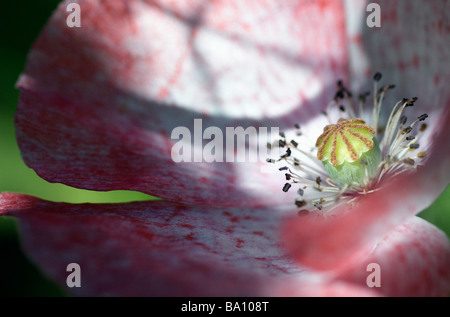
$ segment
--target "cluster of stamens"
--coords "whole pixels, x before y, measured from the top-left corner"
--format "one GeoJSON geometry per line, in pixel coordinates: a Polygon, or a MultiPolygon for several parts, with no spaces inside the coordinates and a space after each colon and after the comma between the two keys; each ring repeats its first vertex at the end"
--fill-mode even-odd
{"type": "MultiPolygon", "coordinates": [[[[394,177],[402,173],[421,167],[420,162],[426,155],[425,151],[417,151],[420,146],[418,142],[422,133],[426,130],[427,125],[423,122],[417,130],[413,128],[427,118],[428,114],[422,114],[410,124],[406,126],[407,118],[403,113],[406,108],[414,106],[417,97],[403,99],[395,104],[385,125],[380,124],[380,112],[383,100],[387,91],[394,88],[394,85],[377,87],[382,75],[377,72],[374,76],[374,87],[373,108],[371,112],[370,127],[363,119],[366,100],[370,93],[365,93],[358,96],[357,103],[353,100],[351,92],[343,85],[342,81],[337,81],[338,90],[333,99],[322,113],[327,117],[330,124],[325,127],[323,132],[313,146],[303,145],[296,137],[301,138],[303,134],[298,124],[295,125],[295,137],[289,141],[284,132],[280,132],[280,139],[269,147],[277,146],[286,149],[285,153],[277,159],[267,159],[269,163],[286,163],[278,169],[285,174],[286,182],[282,188],[284,192],[289,191],[293,185],[297,185],[297,198],[294,204],[300,208],[307,206],[312,206],[319,210],[329,211],[337,207],[341,201],[351,205],[358,194],[367,194],[377,190],[384,177],[394,177]],[[360,180],[350,180],[345,174],[343,178],[336,177],[340,170],[345,164],[359,167],[362,171],[360,180]],[[374,142],[378,150],[378,160],[371,160],[364,156],[374,150],[374,142]],[[330,113],[334,106],[339,115],[339,120],[333,124],[330,113]],[[413,131],[417,131],[416,135],[412,135],[413,131]],[[334,174],[329,172],[332,168],[334,174]]],[[[302,209],[298,214],[304,214],[308,210],[302,209]]],[[[342,168],[344,174],[349,169],[342,168]]]]}

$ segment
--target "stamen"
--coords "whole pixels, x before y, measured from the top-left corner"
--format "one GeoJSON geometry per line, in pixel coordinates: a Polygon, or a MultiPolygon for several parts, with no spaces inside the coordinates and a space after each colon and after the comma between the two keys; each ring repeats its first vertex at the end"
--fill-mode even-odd
{"type": "Polygon", "coordinates": [[[400,124],[403,125],[406,123],[407,119],[407,117],[403,115],[402,116],[400,119],[400,124]]]}
{"type": "Polygon", "coordinates": [[[335,96],[336,101],[337,100],[340,99],[344,99],[344,94],[343,90],[338,90],[335,96]]]}
{"type": "Polygon", "coordinates": [[[417,155],[417,157],[422,158],[426,157],[426,152],[425,151],[423,152],[419,152],[417,155]]]}
{"type": "Polygon", "coordinates": [[[287,192],[291,187],[291,184],[287,183],[283,186],[283,192],[287,192]]]}
{"type": "Polygon", "coordinates": [[[317,176],[316,181],[317,184],[320,188],[321,183],[321,179],[320,176],[317,176]]]}
{"type": "Polygon", "coordinates": [[[382,76],[383,75],[379,72],[378,72],[374,74],[373,79],[376,81],[380,81],[380,80],[382,76]]]}
{"type": "Polygon", "coordinates": [[[313,201],[313,203],[314,207],[315,207],[320,210],[322,210],[323,206],[323,205],[326,201],[325,199],[321,198],[319,200],[313,201]]]}
{"type": "MultiPolygon", "coordinates": [[[[371,92],[359,94],[355,101],[352,101],[352,94],[345,86],[342,80],[337,81],[337,90],[333,98],[321,113],[327,117],[330,124],[324,127],[323,132],[312,145],[318,152],[309,151],[310,147],[299,141],[308,141],[307,136],[302,134],[299,124],[295,124],[293,133],[303,139],[291,139],[288,143],[285,132],[280,132],[280,139],[272,145],[267,143],[268,148],[274,147],[287,148],[285,154],[281,155],[278,160],[266,159],[270,164],[284,160],[288,166],[279,167],[279,171],[286,171],[284,175],[287,182],[282,189],[286,193],[295,184],[301,185],[296,192],[299,198],[295,200],[295,205],[300,208],[306,206],[308,201],[318,210],[325,209],[327,213],[343,203],[350,206],[356,200],[357,194],[369,194],[379,190],[378,185],[383,177],[395,177],[406,171],[418,170],[423,166],[416,164],[416,160],[426,158],[426,151],[416,153],[420,146],[420,137],[427,127],[426,123],[421,123],[419,129],[415,128],[416,124],[428,118],[427,114],[420,115],[412,122],[408,123],[406,108],[414,106],[418,98],[404,98],[395,104],[386,122],[380,121],[380,113],[384,97],[389,90],[394,89],[395,85],[378,86],[382,77],[381,73],[375,73],[373,77],[373,100],[372,119],[368,118],[369,125],[359,117],[367,114],[364,110],[366,99],[371,92]],[[352,163],[359,168],[357,172],[360,178],[341,178],[336,176],[345,164],[352,163]],[[374,160],[373,156],[361,157],[365,154],[371,152],[378,148],[378,158],[374,160]],[[332,120],[333,115],[343,116],[336,123],[336,119],[332,120]],[[329,168],[340,167],[334,170],[329,168]],[[414,135],[409,135],[414,130],[414,135]]],[[[298,212],[299,216],[308,214],[310,210],[303,209],[298,212]]],[[[348,169],[343,172],[352,176],[355,170],[348,169]]]]}
{"type": "Polygon", "coordinates": [[[306,206],[307,204],[308,203],[304,200],[296,200],[295,202],[296,206],[300,208],[306,206]]]}
{"type": "Polygon", "coordinates": [[[412,128],[413,127],[410,126],[406,127],[404,130],[403,128],[402,134],[407,134],[411,132],[412,128]]]}
{"type": "Polygon", "coordinates": [[[281,159],[285,159],[291,155],[291,151],[290,148],[287,148],[286,153],[279,158],[281,159]]]}
{"type": "Polygon", "coordinates": [[[418,119],[419,121],[423,121],[429,116],[427,114],[423,114],[419,116],[418,119]]]}

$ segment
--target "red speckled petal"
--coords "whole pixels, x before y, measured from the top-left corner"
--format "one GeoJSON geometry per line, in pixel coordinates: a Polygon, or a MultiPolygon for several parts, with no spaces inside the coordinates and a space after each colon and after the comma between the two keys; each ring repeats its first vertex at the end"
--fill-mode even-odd
{"type": "Polygon", "coordinates": [[[172,202],[158,201],[118,204],[70,204],[46,202],[33,197],[18,194],[2,193],[0,197],[0,215],[19,217],[24,249],[44,272],[65,287],[68,274],[66,270],[68,263],[78,263],[81,268],[81,287],[66,290],[76,295],[91,296],[107,295],[114,296],[376,296],[380,294],[363,288],[355,284],[332,280],[325,276],[304,270],[285,255],[278,242],[276,230],[280,215],[271,210],[253,209],[212,209],[208,207],[186,207],[172,202]]]}
{"type": "Polygon", "coordinates": [[[396,227],[404,223],[408,219],[430,205],[449,183],[450,163],[447,159],[450,154],[450,149],[442,145],[447,143],[450,123],[450,111],[447,111],[446,116],[442,118],[440,128],[434,129],[433,137],[434,141],[428,155],[429,159],[419,171],[406,175],[402,175],[392,179],[386,179],[380,186],[378,191],[358,197],[358,205],[351,209],[344,205],[332,215],[323,217],[312,214],[287,221],[283,231],[285,236],[287,246],[301,263],[316,269],[329,270],[338,270],[364,255],[367,250],[366,246],[374,244],[396,227]]]}
{"type": "MultiPolygon", "coordinates": [[[[267,195],[274,191],[281,192],[282,181],[277,174],[261,174],[261,167],[267,157],[258,157],[260,164],[222,163],[174,163],[171,157],[171,148],[178,141],[170,139],[173,129],[180,126],[187,127],[194,135],[194,118],[203,118],[203,128],[220,127],[225,135],[225,127],[290,127],[318,113],[333,96],[336,79],[345,77],[347,67],[344,14],[340,2],[280,1],[183,1],[81,1],[81,28],[69,28],[66,24],[68,0],[61,4],[33,46],[25,70],[18,83],[21,93],[16,119],[18,140],[25,162],[46,180],[94,190],[131,189],[176,201],[217,206],[280,204],[293,201],[284,195],[267,195]]],[[[194,156],[200,159],[202,144],[200,131],[200,142],[193,134],[194,156]]]]}
{"type": "Polygon", "coordinates": [[[388,296],[448,296],[450,292],[450,243],[444,233],[423,219],[414,217],[396,228],[376,244],[371,251],[368,257],[348,268],[343,273],[339,274],[339,278],[363,285],[367,285],[367,276],[372,273],[373,269],[367,272],[367,268],[370,263],[375,263],[379,265],[381,287],[377,290],[388,296]]]}

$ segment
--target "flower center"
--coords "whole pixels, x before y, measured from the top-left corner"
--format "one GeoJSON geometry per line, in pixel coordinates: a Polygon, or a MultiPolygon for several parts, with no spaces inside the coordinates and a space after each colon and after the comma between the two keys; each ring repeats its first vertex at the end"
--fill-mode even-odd
{"type": "Polygon", "coordinates": [[[322,161],[325,169],[331,178],[341,185],[350,185],[354,183],[362,185],[367,181],[366,178],[371,178],[376,171],[381,159],[381,152],[374,136],[376,131],[365,123],[364,119],[356,118],[347,120],[340,118],[336,124],[328,125],[325,127],[323,132],[316,141],[316,147],[318,147],[317,158],[322,161]]]}
{"type": "Polygon", "coordinates": [[[317,158],[322,161],[328,160],[334,166],[340,165],[346,162],[353,162],[359,160],[362,154],[372,149],[374,144],[373,139],[375,133],[374,129],[365,124],[365,121],[359,118],[347,120],[341,118],[336,124],[328,125],[324,128],[324,132],[319,137],[316,142],[316,146],[318,149],[317,158]]]}
{"type": "MultiPolygon", "coordinates": [[[[427,114],[420,115],[410,125],[406,125],[407,119],[403,113],[406,108],[414,106],[417,98],[404,98],[395,104],[386,122],[379,122],[382,102],[387,91],[394,88],[394,84],[377,88],[382,75],[377,72],[374,76],[374,94],[372,111],[365,111],[365,100],[370,93],[360,94],[356,104],[350,91],[338,80],[338,91],[323,113],[331,124],[326,125],[314,145],[302,141],[303,134],[299,125],[295,125],[295,135],[291,141],[285,136],[289,134],[281,131],[280,138],[273,146],[286,147],[286,152],[279,159],[267,159],[271,163],[287,163],[278,169],[285,172],[286,182],[282,189],[286,193],[293,185],[297,185],[298,198],[294,201],[297,207],[312,206],[319,210],[330,211],[344,202],[349,206],[353,204],[359,194],[367,194],[380,189],[382,179],[395,176],[421,167],[417,162],[426,157],[426,151],[416,152],[420,146],[418,142],[427,126],[422,123],[418,129],[417,124],[427,118],[427,114]],[[337,120],[333,125],[333,113],[337,120]]],[[[299,215],[311,210],[302,209],[299,215]]]]}

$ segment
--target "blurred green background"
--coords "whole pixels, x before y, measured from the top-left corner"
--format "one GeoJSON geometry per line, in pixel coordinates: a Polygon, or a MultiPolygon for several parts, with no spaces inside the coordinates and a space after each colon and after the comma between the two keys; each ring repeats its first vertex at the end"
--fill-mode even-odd
{"type": "MultiPolygon", "coordinates": [[[[15,83],[25,64],[27,53],[47,20],[60,1],[56,0],[15,0],[2,3],[3,16],[0,20],[1,39],[0,44],[0,193],[5,191],[25,193],[48,200],[71,202],[121,202],[152,199],[147,195],[129,191],[95,192],[75,189],[59,184],[51,184],[41,179],[23,163],[15,138],[14,121],[14,115],[18,98],[18,92],[14,87],[15,83]]],[[[29,261],[21,250],[17,221],[9,217],[0,217],[0,296],[67,296],[64,290],[45,277],[39,269],[29,261]]],[[[450,191],[448,187],[437,201],[429,208],[421,213],[424,218],[438,226],[450,237],[450,191]]]]}

